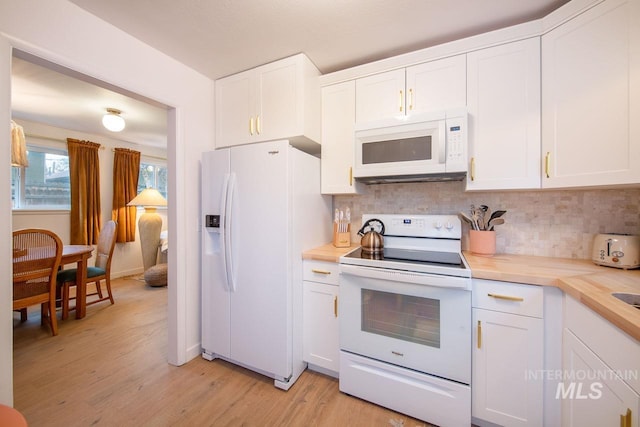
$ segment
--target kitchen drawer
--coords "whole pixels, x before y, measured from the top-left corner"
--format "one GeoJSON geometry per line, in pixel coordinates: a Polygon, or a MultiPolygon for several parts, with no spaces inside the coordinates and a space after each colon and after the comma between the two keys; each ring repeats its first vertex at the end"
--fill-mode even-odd
{"type": "Polygon", "coordinates": [[[543,289],[541,286],[520,284],[487,280],[473,279],[472,302],[473,307],[515,314],[541,318],[543,317],[543,289]]]}
{"type": "Polygon", "coordinates": [[[339,264],[337,263],[323,261],[303,260],[303,280],[329,284],[338,285],[339,268],[339,264]]]}

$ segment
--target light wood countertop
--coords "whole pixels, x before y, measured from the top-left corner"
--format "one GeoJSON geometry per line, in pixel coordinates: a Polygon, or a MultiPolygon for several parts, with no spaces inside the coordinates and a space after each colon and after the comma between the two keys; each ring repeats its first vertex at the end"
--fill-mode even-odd
{"type": "Polygon", "coordinates": [[[302,258],[306,260],[312,260],[334,262],[339,262],[339,258],[343,255],[360,246],[359,244],[353,244],[349,247],[341,248],[337,248],[331,243],[327,244],[304,252],[303,251],[302,258]]]}
{"type": "Polygon", "coordinates": [[[496,280],[557,287],[585,305],[640,342],[640,311],[612,296],[612,292],[640,293],[640,270],[622,270],[594,265],[590,260],[583,260],[504,254],[498,254],[488,257],[475,255],[468,252],[463,253],[471,269],[473,278],[496,280]]]}
{"type": "MultiPolygon", "coordinates": [[[[587,260],[506,254],[497,254],[493,256],[480,256],[467,252],[463,252],[472,272],[472,277],[476,278],[557,287],[585,305],[640,342],[640,311],[612,296],[612,292],[640,293],[640,270],[620,270],[608,267],[598,266],[587,260]]],[[[330,243],[307,251],[302,254],[303,259],[333,262],[339,262],[339,257],[360,246],[355,244],[348,248],[336,248],[330,243]]]]}

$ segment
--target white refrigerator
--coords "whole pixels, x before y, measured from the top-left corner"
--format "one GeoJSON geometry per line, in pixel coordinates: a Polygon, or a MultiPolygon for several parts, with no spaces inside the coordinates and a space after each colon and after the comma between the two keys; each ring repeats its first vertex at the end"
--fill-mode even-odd
{"type": "Polygon", "coordinates": [[[210,360],[220,358],[274,378],[276,387],[288,390],[307,366],[302,359],[302,252],[331,240],[331,198],[320,195],[320,160],[293,147],[285,140],[239,146],[202,153],[202,338],[203,358],[210,360]]]}

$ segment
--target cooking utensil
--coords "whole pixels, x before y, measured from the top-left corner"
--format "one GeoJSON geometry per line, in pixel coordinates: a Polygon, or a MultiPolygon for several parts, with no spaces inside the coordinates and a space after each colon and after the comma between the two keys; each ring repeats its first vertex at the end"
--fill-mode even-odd
{"type": "Polygon", "coordinates": [[[472,227],[476,230],[482,230],[481,223],[480,214],[481,210],[474,208],[472,204],[471,217],[474,227],[472,227]]]}
{"type": "Polygon", "coordinates": [[[474,226],[474,224],[471,218],[465,213],[461,211],[458,214],[459,217],[464,221],[468,223],[471,227],[475,229],[474,226]]]}
{"type": "Polygon", "coordinates": [[[499,218],[505,214],[507,212],[504,210],[498,210],[494,212],[493,212],[490,217],[490,220],[495,218],[499,218]]]}
{"type": "Polygon", "coordinates": [[[505,220],[502,218],[492,218],[488,223],[488,228],[491,232],[492,231],[494,230],[494,226],[502,224],[504,224],[505,220]]]}

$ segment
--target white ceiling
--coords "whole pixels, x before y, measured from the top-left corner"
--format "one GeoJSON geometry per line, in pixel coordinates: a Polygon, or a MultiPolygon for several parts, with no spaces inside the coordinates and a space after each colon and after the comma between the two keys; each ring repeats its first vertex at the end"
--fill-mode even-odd
{"type": "MultiPolygon", "coordinates": [[[[562,5],[569,0],[198,0],[69,0],[75,4],[205,75],[215,79],[301,52],[305,52],[323,74],[539,18],[562,5]]],[[[47,73],[45,68],[34,68],[31,63],[18,60],[14,65],[12,89],[14,117],[26,119],[90,133],[103,132],[99,121],[102,111],[108,107],[121,109],[128,127],[117,138],[140,144],[166,145],[166,110],[130,98],[65,76],[47,73]]]]}
{"type": "Polygon", "coordinates": [[[12,62],[12,117],[19,125],[21,119],[79,132],[116,139],[144,146],[166,148],[167,140],[167,110],[164,106],[139,99],[108,89],[106,85],[79,74],[20,52],[15,52],[12,62]],[[100,124],[107,108],[115,108],[121,111],[126,123],[125,130],[115,133],[107,130],[100,124]]]}

